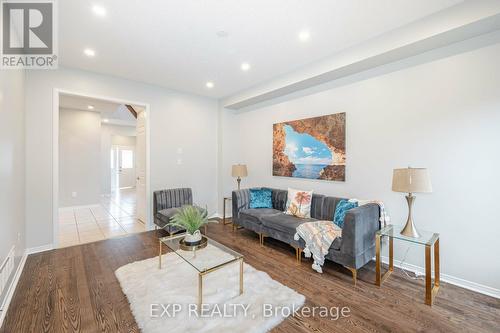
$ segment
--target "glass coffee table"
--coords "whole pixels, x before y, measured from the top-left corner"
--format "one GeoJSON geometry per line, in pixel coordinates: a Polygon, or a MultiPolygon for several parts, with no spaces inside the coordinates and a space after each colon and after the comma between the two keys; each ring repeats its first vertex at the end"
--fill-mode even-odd
{"type": "Polygon", "coordinates": [[[175,253],[186,262],[192,266],[198,273],[198,309],[200,309],[203,299],[203,277],[208,274],[218,270],[231,264],[239,261],[239,295],[243,294],[243,267],[244,257],[239,253],[203,235],[207,240],[207,244],[205,248],[197,249],[193,248],[188,250],[181,248],[181,241],[187,233],[182,233],[172,236],[164,237],[159,239],[159,269],[162,269],[162,245],[167,246],[171,251],[175,253]],[[216,251],[213,251],[214,254],[209,257],[204,256],[203,251],[210,247],[211,249],[216,248],[216,251]]]}
{"type": "Polygon", "coordinates": [[[425,303],[428,305],[432,305],[435,296],[439,290],[440,280],[439,244],[439,234],[427,231],[419,230],[420,237],[416,238],[405,236],[400,233],[403,228],[402,226],[389,225],[376,232],[376,237],[375,241],[376,249],[376,285],[381,286],[382,284],[391,273],[394,267],[393,256],[393,240],[395,239],[416,244],[425,246],[425,303]],[[389,266],[387,271],[382,276],[381,269],[381,241],[383,237],[388,237],[389,241],[389,266]],[[432,270],[431,266],[432,258],[432,246],[434,249],[434,283],[432,283],[432,278],[431,274],[432,270]]]}

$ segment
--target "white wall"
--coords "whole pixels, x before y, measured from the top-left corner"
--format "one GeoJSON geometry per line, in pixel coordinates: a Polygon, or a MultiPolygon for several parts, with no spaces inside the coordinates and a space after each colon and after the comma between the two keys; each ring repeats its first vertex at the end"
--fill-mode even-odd
{"type": "MultiPolygon", "coordinates": [[[[16,246],[16,268],[25,249],[25,231],[24,214],[25,180],[25,173],[24,106],[24,93],[25,75],[23,70],[0,70],[0,189],[0,265],[4,260],[12,247],[16,246]]],[[[4,296],[0,294],[0,304],[4,296]]]]}
{"type": "Polygon", "coordinates": [[[53,172],[52,137],[53,111],[53,89],[57,88],[92,95],[146,103],[150,104],[150,163],[151,190],[181,186],[189,186],[193,188],[195,202],[207,206],[214,212],[216,205],[215,187],[216,161],[217,102],[211,99],[177,92],[155,86],[88,72],[61,68],[53,71],[29,71],[26,78],[26,210],[27,246],[34,247],[53,243],[53,200],[52,196],[53,172]],[[182,159],[182,164],[177,163],[178,158],[182,159]],[[178,148],[182,148],[182,153],[177,153],[178,148]]]}
{"type": "Polygon", "coordinates": [[[106,124],[102,124],[101,129],[101,194],[109,195],[111,191],[111,181],[110,166],[111,162],[110,157],[110,152],[112,144],[125,145],[130,145],[135,146],[136,127],[106,124]],[[112,142],[117,139],[116,143],[112,142]]]}
{"type": "Polygon", "coordinates": [[[98,204],[100,200],[101,186],[100,182],[101,170],[101,119],[100,114],[96,112],[66,109],[60,109],[59,118],[59,207],[67,207],[98,204]],[[76,197],[71,196],[75,193],[76,197]]]}
{"type": "MultiPolygon", "coordinates": [[[[334,196],[384,200],[395,224],[403,224],[406,218],[407,206],[403,194],[391,191],[392,168],[411,166],[429,168],[435,193],[417,195],[414,216],[418,228],[439,232],[441,236],[441,263],[442,273],[500,290],[500,262],[498,258],[498,244],[500,233],[498,202],[498,190],[500,186],[500,59],[500,44],[496,44],[373,77],[345,83],[333,88],[306,96],[285,99],[247,112],[236,114],[226,110],[221,111],[222,141],[221,175],[223,188],[219,195],[228,195],[236,186],[228,171],[232,163],[244,163],[248,165],[249,177],[243,180],[243,186],[269,186],[280,188],[294,187],[334,196]],[[329,114],[347,112],[347,165],[345,183],[272,177],[272,123],[329,114]]],[[[423,267],[424,249],[420,247],[410,249],[408,262],[423,267]]],[[[406,247],[396,246],[395,256],[400,259],[406,247]]]]}

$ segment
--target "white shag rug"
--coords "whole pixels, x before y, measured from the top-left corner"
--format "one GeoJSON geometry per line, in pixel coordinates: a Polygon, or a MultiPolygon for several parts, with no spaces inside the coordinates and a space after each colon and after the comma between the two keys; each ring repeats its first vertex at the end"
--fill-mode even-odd
{"type": "MultiPolygon", "coordinates": [[[[244,293],[239,296],[239,261],[203,276],[203,301],[202,312],[195,311],[198,300],[198,272],[174,252],[162,255],[162,270],[158,269],[158,257],[136,262],[120,267],[115,273],[128,300],[137,323],[143,333],[164,332],[198,332],[259,333],[271,330],[304,304],[306,297],[270,278],[268,274],[257,270],[245,263],[244,268],[244,293]]],[[[197,251],[195,260],[218,262],[221,255],[228,255],[216,247],[209,245],[205,249],[197,251]]]]}

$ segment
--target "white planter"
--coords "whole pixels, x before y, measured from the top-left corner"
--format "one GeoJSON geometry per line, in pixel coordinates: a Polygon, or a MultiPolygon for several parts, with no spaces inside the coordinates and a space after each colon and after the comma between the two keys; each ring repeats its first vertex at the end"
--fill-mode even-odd
{"type": "Polygon", "coordinates": [[[201,241],[202,237],[200,230],[198,230],[193,233],[194,234],[186,233],[186,234],[184,238],[184,241],[189,243],[193,243],[201,241]]]}

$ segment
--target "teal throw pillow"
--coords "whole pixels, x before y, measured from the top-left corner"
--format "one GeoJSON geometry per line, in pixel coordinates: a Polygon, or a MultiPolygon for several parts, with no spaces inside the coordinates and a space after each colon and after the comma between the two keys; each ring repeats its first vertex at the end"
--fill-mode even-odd
{"type": "Polygon", "coordinates": [[[250,208],[272,208],[272,191],[269,189],[250,189],[250,208]]]}
{"type": "Polygon", "coordinates": [[[347,211],[353,208],[358,207],[358,203],[356,202],[350,202],[347,200],[344,199],[340,200],[336,207],[333,220],[334,223],[341,228],[343,228],[344,223],[344,219],[347,211]]]}

